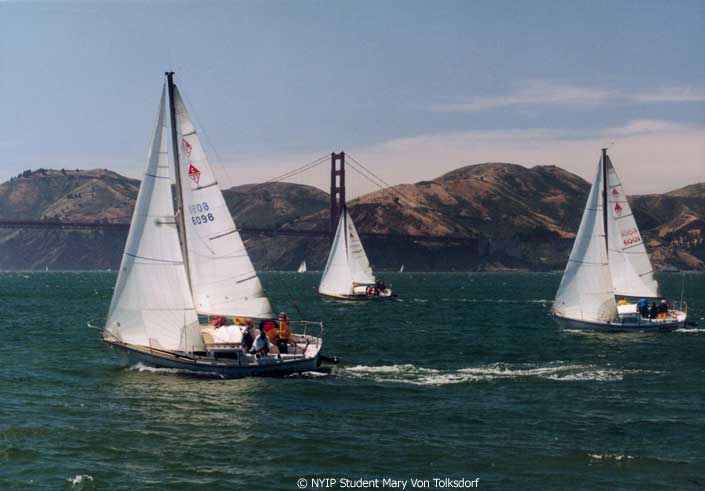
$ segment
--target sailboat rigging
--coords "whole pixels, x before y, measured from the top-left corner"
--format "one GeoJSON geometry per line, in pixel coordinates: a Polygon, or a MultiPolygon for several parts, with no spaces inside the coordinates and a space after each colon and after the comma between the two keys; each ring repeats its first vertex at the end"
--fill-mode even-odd
{"type": "Polygon", "coordinates": [[[253,321],[267,319],[271,327],[274,314],[249,257],[204,152],[197,132],[173,79],[173,72],[167,72],[147,166],[138,196],[102,340],[129,357],[130,362],[140,362],[160,367],[177,368],[229,377],[256,375],[275,375],[312,370],[319,366],[323,324],[299,321],[304,332],[291,334],[268,353],[251,354],[247,339],[258,334],[253,321]],[[166,101],[168,94],[173,166],[169,165],[167,146],[166,101]],[[216,318],[216,326],[200,326],[199,315],[216,318]],[[175,198],[172,193],[171,176],[176,179],[175,198]],[[307,331],[319,330],[315,336],[307,331]],[[233,317],[232,325],[225,317],[233,317]]]}
{"type": "Polygon", "coordinates": [[[687,316],[685,312],[668,307],[660,292],[649,257],[620,180],[604,148],[602,154],[570,256],[552,310],[554,317],[564,327],[583,330],[632,331],[657,330],[671,330],[684,326],[687,316]],[[648,309],[648,299],[652,299],[652,308],[648,309]],[[657,306],[654,300],[661,300],[657,306]],[[640,299],[633,303],[630,299],[640,299]],[[618,302],[616,297],[622,297],[618,302]]]}

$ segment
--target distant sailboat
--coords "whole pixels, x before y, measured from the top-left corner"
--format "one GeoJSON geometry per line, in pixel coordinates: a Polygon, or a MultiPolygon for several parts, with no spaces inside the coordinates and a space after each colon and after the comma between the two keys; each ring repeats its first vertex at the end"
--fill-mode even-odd
{"type": "Polygon", "coordinates": [[[158,119],[151,146],[148,165],[140,189],[103,336],[105,342],[127,355],[132,363],[140,362],[159,367],[176,368],[231,377],[278,374],[312,370],[318,367],[322,338],[306,334],[292,335],[287,353],[257,357],[243,350],[243,331],[237,325],[225,325],[218,328],[200,325],[198,315],[236,316],[240,319],[271,319],[273,312],[224,200],[179,92],[168,72],[167,85],[171,119],[174,166],[170,167],[167,153],[166,91],[162,92],[158,119]],[[171,180],[173,170],[176,181],[176,213],[173,207],[171,180]]]}
{"type": "Polygon", "coordinates": [[[392,296],[392,291],[383,284],[377,281],[372,271],[367,257],[352,219],[346,206],[342,211],[336,232],[319,288],[319,294],[336,298],[353,300],[360,299],[387,298],[392,296]]]}
{"type": "Polygon", "coordinates": [[[620,180],[604,148],[602,155],[568,262],[552,309],[554,316],[562,326],[574,329],[620,331],[669,330],[684,326],[687,313],[672,309],[653,318],[642,316],[638,303],[629,302],[625,297],[639,298],[642,305],[650,299],[662,299],[649,258],[620,180]],[[623,297],[618,303],[615,296],[623,297]]]}
{"type": "Polygon", "coordinates": [[[298,273],[303,273],[307,272],[307,265],[305,260],[302,260],[297,270],[298,273]]]}
{"type": "Polygon", "coordinates": [[[402,264],[399,271],[401,273],[405,272],[404,271],[404,265],[402,264]]]}

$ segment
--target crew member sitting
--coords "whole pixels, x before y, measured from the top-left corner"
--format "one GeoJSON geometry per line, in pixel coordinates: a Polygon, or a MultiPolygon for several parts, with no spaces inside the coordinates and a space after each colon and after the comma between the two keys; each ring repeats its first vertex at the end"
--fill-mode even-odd
{"type": "Polygon", "coordinates": [[[260,329],[260,333],[255,340],[251,352],[255,353],[257,357],[263,356],[268,354],[270,349],[271,344],[265,331],[260,329]]]}
{"type": "Polygon", "coordinates": [[[652,305],[651,305],[649,318],[652,319],[656,319],[658,316],[658,308],[655,302],[652,302],[652,305]]]}
{"type": "Polygon", "coordinates": [[[280,326],[278,335],[277,346],[280,354],[288,354],[288,343],[291,333],[288,317],[286,313],[282,312],[278,315],[279,319],[279,326],[280,326]]]}

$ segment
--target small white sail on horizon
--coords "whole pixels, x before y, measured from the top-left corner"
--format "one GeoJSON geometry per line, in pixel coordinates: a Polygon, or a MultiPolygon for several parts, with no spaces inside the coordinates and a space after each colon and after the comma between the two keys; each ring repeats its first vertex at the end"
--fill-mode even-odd
{"type": "Polygon", "coordinates": [[[165,94],[163,90],[146,170],[139,191],[123,256],[105,327],[107,333],[121,342],[165,350],[189,352],[203,348],[198,319],[189,288],[177,231],[174,213],[170,171],[167,150],[165,94]]]}
{"type": "Polygon", "coordinates": [[[275,316],[222,194],[221,190],[209,164],[196,129],[176,86],[174,92],[179,149],[185,233],[187,245],[190,280],[196,309],[201,314],[207,314],[261,318],[270,318],[275,316]]]}
{"type": "Polygon", "coordinates": [[[307,264],[305,260],[302,260],[297,270],[298,273],[303,273],[307,272],[307,264]]]}
{"type": "Polygon", "coordinates": [[[376,281],[357,231],[348,210],[345,206],[341,215],[328,259],[323,274],[319,288],[319,293],[330,296],[339,297],[353,296],[355,294],[354,287],[360,285],[374,285],[376,281]]]}
{"type": "Polygon", "coordinates": [[[403,273],[404,271],[404,264],[402,264],[400,268],[400,271],[398,272],[403,273]]]}

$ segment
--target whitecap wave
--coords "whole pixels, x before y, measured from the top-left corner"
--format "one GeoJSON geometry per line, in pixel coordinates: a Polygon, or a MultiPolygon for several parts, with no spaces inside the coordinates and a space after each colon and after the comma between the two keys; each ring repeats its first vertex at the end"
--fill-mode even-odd
{"type": "Polygon", "coordinates": [[[681,333],[705,333],[705,328],[679,328],[674,331],[674,332],[681,333]]]}
{"type": "Polygon", "coordinates": [[[72,487],[77,487],[85,484],[94,482],[94,478],[90,475],[86,474],[80,474],[82,475],[77,475],[72,478],[67,478],[67,483],[72,487]]]}
{"type": "Polygon", "coordinates": [[[562,382],[581,381],[598,381],[602,382],[621,381],[626,374],[642,372],[638,370],[624,370],[587,365],[572,364],[570,365],[557,363],[544,366],[498,364],[465,368],[454,370],[446,370],[418,367],[412,364],[404,364],[373,366],[359,365],[341,369],[342,374],[351,378],[367,379],[382,383],[403,383],[417,385],[427,385],[434,386],[464,383],[476,383],[525,378],[535,378],[562,382]]]}
{"type": "Polygon", "coordinates": [[[631,455],[615,454],[588,454],[592,460],[612,460],[616,461],[627,460],[632,460],[635,458],[631,455]]]}

